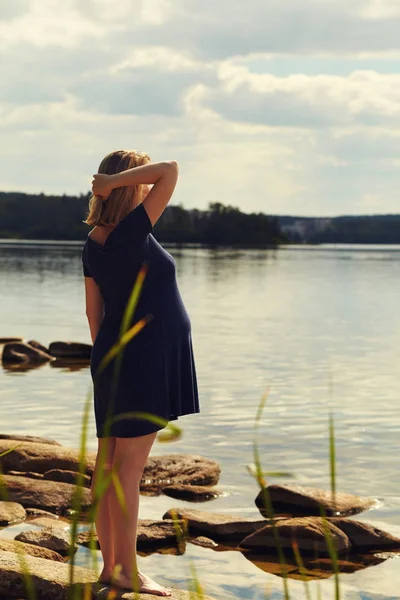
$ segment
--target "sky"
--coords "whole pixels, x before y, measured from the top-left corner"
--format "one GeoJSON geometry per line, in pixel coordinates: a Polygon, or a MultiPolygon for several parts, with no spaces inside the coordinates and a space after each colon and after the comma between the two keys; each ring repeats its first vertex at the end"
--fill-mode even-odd
{"type": "Polygon", "coordinates": [[[400,213],[400,1],[392,0],[197,0],[0,0],[0,143],[1,159],[0,190],[52,194],[86,194],[102,158],[114,149],[135,149],[148,152],[152,161],[176,159],[181,170],[171,203],[205,210],[210,202],[221,202],[248,212],[286,215],[331,216],[346,214],[400,213]]]}

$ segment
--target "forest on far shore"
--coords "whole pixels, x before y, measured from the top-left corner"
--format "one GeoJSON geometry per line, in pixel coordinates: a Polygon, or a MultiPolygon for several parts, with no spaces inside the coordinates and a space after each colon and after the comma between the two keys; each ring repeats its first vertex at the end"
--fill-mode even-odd
{"type": "MultiPolygon", "coordinates": [[[[206,210],[186,209],[181,205],[168,205],[154,227],[154,235],[159,242],[188,243],[198,243],[210,245],[235,245],[265,247],[275,247],[281,243],[287,242],[286,236],[281,232],[278,218],[259,213],[245,214],[235,207],[210,202],[206,210]]],[[[0,192],[0,238],[51,240],[85,240],[91,227],[82,222],[86,217],[90,193],[73,196],[64,195],[59,196],[40,194],[35,195],[15,192],[0,192]]]]}

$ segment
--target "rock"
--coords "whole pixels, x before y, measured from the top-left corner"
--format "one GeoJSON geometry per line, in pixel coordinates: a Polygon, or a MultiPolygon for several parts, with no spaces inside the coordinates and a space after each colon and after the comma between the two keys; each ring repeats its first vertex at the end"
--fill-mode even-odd
{"type": "Polygon", "coordinates": [[[220,468],[217,462],[199,455],[192,455],[170,454],[162,456],[150,456],[147,461],[142,477],[141,486],[151,485],[159,489],[159,494],[166,486],[178,484],[209,486],[217,484],[220,476],[220,468]]]}
{"type": "MultiPolygon", "coordinates": [[[[332,496],[331,492],[317,488],[296,485],[294,484],[271,484],[266,487],[266,492],[269,494],[275,515],[306,516],[320,516],[320,506],[324,508],[327,516],[334,516],[354,514],[361,512],[371,507],[375,501],[368,499],[363,499],[355,495],[344,493],[336,493],[335,500],[332,496]]],[[[267,507],[264,507],[264,501],[263,490],[261,490],[254,501],[263,516],[269,517],[267,507]]]]}
{"type": "Polygon", "coordinates": [[[27,343],[22,341],[23,342],[9,342],[4,345],[2,357],[3,362],[34,363],[42,363],[48,361],[52,361],[53,357],[49,354],[31,346],[27,343]]]}
{"type": "MultiPolygon", "coordinates": [[[[75,597],[82,598],[83,594],[84,584],[90,584],[88,598],[106,600],[112,597],[117,597],[126,600],[159,600],[160,596],[147,593],[140,594],[121,590],[116,594],[115,589],[105,585],[96,584],[97,575],[94,571],[78,566],[74,567],[73,576],[74,584],[72,590],[69,584],[70,568],[69,564],[56,562],[30,556],[26,556],[27,567],[34,580],[35,594],[36,600],[67,600],[72,597],[74,591],[78,592],[75,597]]],[[[12,552],[0,552],[0,598],[25,598],[27,593],[23,574],[17,554],[12,552]]],[[[171,588],[172,594],[171,599],[178,600],[190,600],[194,593],[176,588],[171,588]]],[[[202,595],[202,600],[214,600],[210,597],[202,595]]]]}
{"type": "MultiPolygon", "coordinates": [[[[296,541],[300,552],[317,553],[325,556],[329,555],[323,520],[321,517],[297,517],[293,518],[279,520],[275,523],[276,531],[279,537],[279,542],[283,549],[292,549],[292,543],[296,541]]],[[[273,525],[270,524],[251,534],[241,541],[238,547],[242,549],[267,552],[275,549],[277,545],[275,539],[273,525]]],[[[328,520],[326,524],[330,535],[338,553],[344,552],[350,550],[350,542],[346,534],[328,520]]]]}
{"type": "MultiPolygon", "coordinates": [[[[24,531],[15,536],[15,540],[43,547],[57,552],[63,556],[67,556],[71,547],[70,542],[70,536],[69,531],[62,530],[60,527],[49,526],[42,528],[44,529],[24,531]]],[[[75,542],[73,549],[75,553],[78,548],[78,545],[75,542]]]]}
{"type": "Polygon", "coordinates": [[[36,340],[28,340],[27,343],[31,346],[46,353],[46,354],[50,354],[49,349],[36,340]]]}
{"type": "Polygon", "coordinates": [[[0,439],[16,440],[30,442],[43,443],[53,445],[61,446],[62,444],[54,440],[49,439],[38,436],[25,435],[13,434],[0,434],[0,439]]]}
{"type": "Polygon", "coordinates": [[[58,528],[62,530],[70,530],[70,523],[65,520],[52,515],[52,518],[46,517],[48,516],[36,517],[28,521],[30,525],[34,525],[40,527],[51,527],[58,528]]]}
{"type": "Polygon", "coordinates": [[[91,355],[92,345],[84,343],[76,342],[54,341],[49,346],[49,352],[53,357],[62,358],[85,358],[90,359],[91,355]]]}
{"type": "Polygon", "coordinates": [[[344,518],[328,518],[328,521],[332,523],[347,535],[350,541],[353,550],[358,552],[375,550],[394,549],[400,550],[400,539],[369,524],[344,518]]]}
{"type": "MultiPolygon", "coordinates": [[[[37,600],[67,600],[68,596],[69,580],[70,565],[64,562],[56,562],[28,555],[25,557],[26,567],[33,578],[35,591],[35,596],[37,600]]],[[[13,552],[4,551],[0,553],[0,598],[23,598],[27,597],[27,593],[23,573],[18,555],[13,552]]],[[[74,584],[89,582],[91,584],[96,581],[96,576],[95,572],[81,567],[74,567],[74,584]]]]}
{"type": "Polygon", "coordinates": [[[55,514],[45,510],[44,510],[33,507],[26,507],[26,512],[28,517],[48,517],[53,519],[57,519],[57,516],[53,515],[55,514]]]}
{"type": "MultiPolygon", "coordinates": [[[[14,553],[21,552],[28,555],[37,557],[58,562],[65,562],[65,559],[61,555],[54,551],[49,549],[37,546],[12,539],[8,539],[0,537],[0,555],[1,551],[16,552],[14,553]]],[[[1,577],[1,571],[0,573],[0,579],[1,577]]]]}
{"type": "MultiPolygon", "coordinates": [[[[44,480],[37,480],[20,476],[3,475],[0,484],[0,494],[4,492],[4,485],[6,488],[8,496],[11,501],[19,502],[25,507],[33,507],[47,510],[56,514],[64,515],[68,509],[72,507],[72,501],[76,486],[67,483],[44,480]]],[[[86,512],[91,506],[90,490],[84,487],[82,487],[82,495],[81,512],[86,512]]]]}
{"type": "Polygon", "coordinates": [[[175,514],[179,520],[180,519],[187,521],[189,534],[194,536],[203,535],[217,541],[227,539],[242,539],[265,525],[266,521],[231,515],[224,513],[218,513],[192,509],[172,508],[163,515],[163,519],[173,519],[175,514]]]}
{"type": "Polygon", "coordinates": [[[17,502],[7,501],[0,501],[0,526],[6,526],[21,522],[25,520],[27,516],[26,512],[23,506],[17,502]]]}
{"type": "MultiPolygon", "coordinates": [[[[52,470],[47,471],[43,474],[43,478],[49,480],[56,481],[60,481],[72,484],[76,484],[77,472],[68,470],[54,469],[50,469],[52,470]]],[[[86,487],[90,487],[91,481],[91,477],[88,475],[83,475],[83,482],[86,487]]]]}
{"type": "MultiPolygon", "coordinates": [[[[65,446],[53,445],[45,443],[21,442],[16,449],[0,457],[0,464],[4,473],[11,470],[20,471],[33,471],[42,474],[52,469],[70,470],[77,472],[79,469],[79,450],[65,446]]],[[[89,450],[86,454],[86,474],[91,475],[94,469],[96,456],[96,452],[89,450]]],[[[5,451],[15,447],[15,440],[0,440],[0,454],[5,451]]]]}
{"type": "MultiPolygon", "coordinates": [[[[217,462],[198,455],[189,455],[171,454],[173,455],[155,456],[148,457],[141,482],[141,490],[149,484],[154,486],[155,493],[161,493],[162,489],[168,485],[177,484],[200,485],[208,486],[217,484],[220,474],[220,468],[217,462]]],[[[0,457],[0,465],[4,473],[11,471],[22,472],[26,471],[43,474],[47,472],[56,470],[78,472],[79,468],[79,450],[64,446],[57,446],[41,443],[21,442],[19,446],[12,451],[0,457]]],[[[86,451],[86,475],[92,477],[97,452],[86,451]]],[[[15,440],[0,440],[0,453],[15,447],[15,440]]]]}
{"type": "MultiPolygon", "coordinates": [[[[159,549],[163,547],[172,547],[178,545],[177,535],[173,520],[156,520],[138,519],[137,542],[137,549],[140,551],[146,551],[150,549],[159,549]]],[[[77,536],[77,542],[84,546],[89,547],[90,539],[90,530],[79,533],[77,536]]],[[[187,536],[186,529],[184,521],[178,521],[179,532],[184,540],[187,536]]],[[[100,547],[96,533],[92,536],[95,542],[95,547],[99,549],[100,547]]]]}
{"type": "Polygon", "coordinates": [[[222,495],[223,492],[211,487],[207,486],[176,484],[174,485],[170,485],[163,488],[162,493],[172,498],[187,500],[185,501],[200,502],[210,500],[222,495]]]}
{"type": "Polygon", "coordinates": [[[6,473],[9,475],[21,476],[30,478],[35,479],[43,479],[43,474],[29,471],[17,471],[11,470],[6,473]]]}
{"type": "Polygon", "coordinates": [[[208,538],[204,536],[199,536],[190,540],[190,543],[206,548],[211,548],[213,549],[219,547],[219,544],[208,538]]]}

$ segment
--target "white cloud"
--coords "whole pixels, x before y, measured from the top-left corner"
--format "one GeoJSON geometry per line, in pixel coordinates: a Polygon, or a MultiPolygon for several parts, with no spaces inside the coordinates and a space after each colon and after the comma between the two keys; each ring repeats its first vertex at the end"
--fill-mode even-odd
{"type": "Polygon", "coordinates": [[[102,157],[113,148],[134,147],[148,151],[154,161],[172,157],[180,161],[180,180],[173,200],[186,206],[204,208],[211,199],[236,205],[247,211],[326,215],[365,210],[378,202],[393,210],[400,181],[399,159],[400,77],[390,59],[400,58],[398,5],[388,0],[372,1],[284,0],[251,0],[246,4],[209,0],[119,0],[116,4],[105,0],[30,0],[3,0],[0,27],[0,76],[3,83],[0,94],[1,156],[3,167],[2,189],[77,193],[85,190],[102,157]],[[268,72],[268,59],[284,56],[296,58],[296,73],[268,72]],[[319,56],[318,65],[309,75],[300,72],[299,61],[319,56]],[[324,72],[324,58],[330,57],[329,72],[324,72]],[[21,182],[20,165],[29,165],[21,182]],[[369,58],[375,58],[374,68],[368,66],[369,58]],[[359,68],[363,59],[367,68],[359,68]]]}

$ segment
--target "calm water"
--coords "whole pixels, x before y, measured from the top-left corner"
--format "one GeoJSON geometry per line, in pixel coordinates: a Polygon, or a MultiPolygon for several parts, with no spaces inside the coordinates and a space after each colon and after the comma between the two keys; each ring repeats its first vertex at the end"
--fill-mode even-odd
{"type": "MultiPolygon", "coordinates": [[[[332,408],[336,429],[338,490],[378,498],[378,507],[357,517],[400,536],[399,445],[400,421],[400,381],[399,358],[400,336],[400,247],[326,247],[284,248],[277,251],[243,250],[168,249],[176,261],[180,290],[191,319],[201,407],[201,414],[184,416],[178,420],[184,430],[183,439],[172,444],[154,443],[152,455],[172,453],[197,453],[220,462],[222,473],[219,485],[228,495],[208,503],[192,504],[162,496],[154,498],[141,497],[141,518],[161,518],[166,510],[176,505],[259,517],[254,501],[258,489],[245,466],[253,462],[252,444],[255,412],[266,387],[270,393],[260,427],[259,440],[264,469],[293,472],[296,483],[329,488],[328,443],[328,412],[332,408]]],[[[0,336],[21,336],[47,344],[56,340],[91,342],[85,314],[83,278],[80,257],[82,243],[20,244],[0,243],[1,317],[0,336]]],[[[84,401],[91,384],[89,368],[74,370],[54,368],[48,365],[23,373],[1,370],[1,432],[34,434],[51,437],[66,445],[77,446],[84,401]]],[[[264,599],[267,589],[274,600],[282,597],[282,579],[261,570],[237,552],[216,552],[189,544],[183,556],[157,555],[139,558],[141,568],[162,583],[187,589],[192,561],[207,593],[217,599],[244,598],[264,599]]],[[[399,599],[400,562],[394,557],[381,564],[353,574],[340,575],[342,598],[399,599]]],[[[324,600],[334,597],[333,579],[308,583],[314,599],[320,584],[324,600]]],[[[306,598],[303,582],[289,580],[291,598],[306,598]]],[[[97,449],[92,412],[89,447],[97,449]]]]}

